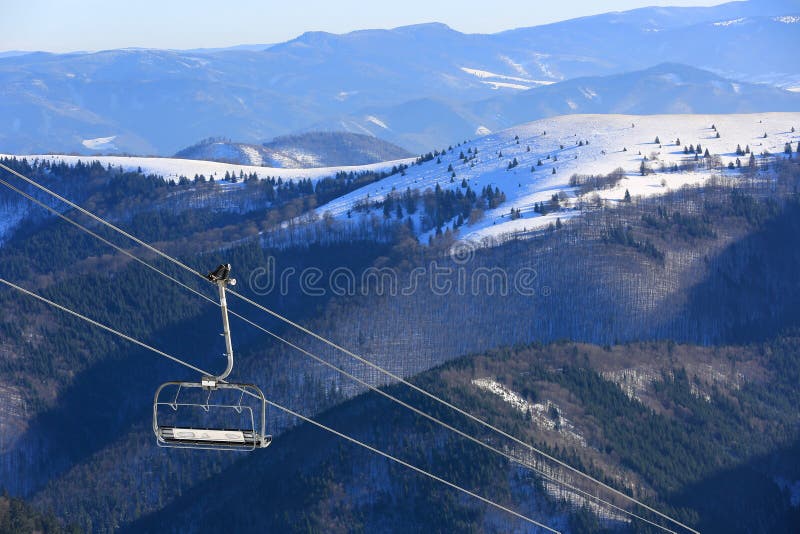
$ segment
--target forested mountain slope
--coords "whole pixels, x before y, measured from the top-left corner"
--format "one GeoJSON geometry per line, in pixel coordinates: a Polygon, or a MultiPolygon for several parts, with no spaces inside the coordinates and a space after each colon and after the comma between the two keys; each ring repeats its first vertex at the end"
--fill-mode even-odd
{"type": "MultiPolygon", "coordinates": [[[[570,343],[502,349],[460,359],[413,380],[528,442],[538,444],[674,514],[704,533],[792,532],[800,516],[796,494],[800,484],[798,413],[792,408],[800,399],[797,338],[783,338],[758,345],[707,348],[663,342],[603,347],[570,343]]],[[[243,458],[226,471],[193,489],[160,512],[131,525],[130,532],[195,532],[232,527],[247,532],[271,530],[286,532],[418,531],[435,524],[434,531],[537,532],[534,528],[399,467],[305,424],[276,440],[268,454],[243,458]]],[[[320,421],[496,499],[565,532],[652,532],[645,523],[622,521],[608,508],[599,517],[589,511],[587,500],[435,426],[370,393],[323,414],[320,421]]],[[[499,440],[399,386],[388,390],[495,443],[499,440]]]]}

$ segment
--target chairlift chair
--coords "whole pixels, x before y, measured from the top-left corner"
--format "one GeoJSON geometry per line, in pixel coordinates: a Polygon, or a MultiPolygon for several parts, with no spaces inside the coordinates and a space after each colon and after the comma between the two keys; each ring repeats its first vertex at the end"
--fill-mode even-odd
{"type": "Polygon", "coordinates": [[[266,400],[262,391],[253,384],[225,382],[233,367],[233,353],[225,292],[228,285],[234,286],[236,281],[230,277],[230,265],[220,265],[216,270],[207,275],[207,279],[218,286],[226,350],[227,366],[222,374],[215,376],[203,376],[199,382],[176,381],[165,382],[155,391],[153,407],[153,430],[159,447],[222,450],[233,450],[248,451],[269,446],[273,437],[266,434],[266,400]]]}

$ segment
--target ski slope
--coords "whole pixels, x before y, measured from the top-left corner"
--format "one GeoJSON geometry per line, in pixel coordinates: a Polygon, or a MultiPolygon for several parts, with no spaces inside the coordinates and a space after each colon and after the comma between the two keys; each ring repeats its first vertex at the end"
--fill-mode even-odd
{"type": "MultiPolygon", "coordinates": [[[[484,136],[448,150],[437,165],[436,159],[408,168],[405,176],[395,175],[352,192],[318,208],[316,213],[342,218],[361,200],[380,201],[392,190],[403,192],[407,188],[423,190],[437,186],[452,189],[460,187],[463,178],[476,193],[486,186],[497,187],[506,194],[507,201],[497,208],[486,212],[482,220],[460,228],[460,238],[477,240],[509,233],[536,229],[554,222],[558,218],[563,220],[579,215],[579,210],[571,209],[542,216],[534,212],[534,203],[547,201],[562,190],[570,199],[568,203],[571,207],[595,194],[611,201],[622,201],[627,189],[633,197],[659,195],[689,184],[701,184],[713,176],[722,173],[739,176],[739,171],[700,170],[691,172],[660,172],[661,162],[669,166],[694,157],[684,154],[683,145],[697,145],[720,157],[724,165],[736,160],[737,143],[744,149],[747,145],[757,156],[767,151],[774,155],[783,155],[785,143],[790,141],[795,151],[800,134],[791,132],[792,128],[800,132],[800,113],[758,113],[734,115],[664,115],[642,116],[614,115],[571,115],[540,120],[484,136]],[[607,174],[618,168],[624,169],[625,175],[617,187],[588,194],[581,199],[569,184],[571,175],[607,174]],[[466,156],[469,149],[478,149],[477,159],[465,164],[459,157],[462,150],[466,156]],[[644,156],[655,172],[643,177],[639,171],[644,156]],[[509,214],[512,208],[521,210],[522,217],[512,221],[509,214]],[[456,175],[453,182],[447,169],[451,164],[456,175]],[[509,170],[508,165],[515,157],[519,165],[509,170]]],[[[740,158],[743,165],[747,164],[748,156],[740,158]]],[[[420,235],[424,243],[428,235],[420,235]]]]}
{"type": "Polygon", "coordinates": [[[243,172],[246,176],[255,172],[260,178],[273,177],[280,177],[284,179],[307,179],[316,180],[334,175],[340,171],[352,172],[389,170],[395,165],[410,164],[413,159],[396,160],[365,165],[296,169],[232,164],[210,161],[170,158],[111,156],[83,156],[36,154],[32,155],[0,154],[0,157],[15,157],[19,159],[26,158],[30,161],[37,160],[63,161],[71,166],[80,161],[87,164],[96,161],[116,168],[121,167],[127,171],[134,171],[140,168],[144,173],[159,175],[168,180],[176,181],[182,176],[192,179],[197,174],[202,174],[207,178],[213,176],[218,180],[224,177],[226,172],[238,175],[243,172]]]}

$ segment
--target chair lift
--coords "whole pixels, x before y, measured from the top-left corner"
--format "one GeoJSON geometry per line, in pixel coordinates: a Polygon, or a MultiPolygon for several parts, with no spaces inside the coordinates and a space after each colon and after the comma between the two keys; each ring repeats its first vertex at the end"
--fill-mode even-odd
{"type": "Polygon", "coordinates": [[[162,384],[155,392],[153,410],[153,429],[160,447],[248,451],[269,446],[273,437],[266,434],[266,400],[263,393],[256,385],[224,382],[233,369],[233,353],[226,298],[226,287],[235,285],[236,281],[230,277],[231,265],[221,265],[206,278],[218,286],[226,350],[227,366],[223,373],[217,376],[202,376],[200,382],[173,381],[162,384]]]}

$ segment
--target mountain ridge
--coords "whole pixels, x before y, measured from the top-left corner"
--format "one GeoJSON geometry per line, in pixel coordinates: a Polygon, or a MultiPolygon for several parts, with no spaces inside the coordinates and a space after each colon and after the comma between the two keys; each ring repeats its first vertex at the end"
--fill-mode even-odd
{"type": "MultiPolygon", "coordinates": [[[[770,3],[750,25],[715,25],[710,20],[725,21],[760,9],[756,3],[728,3],[688,18],[671,9],[586,18],[492,34],[464,34],[438,23],[383,30],[365,30],[342,35],[314,32],[261,50],[233,49],[218,51],[121,50],[57,55],[37,53],[0,59],[0,110],[11,125],[0,137],[0,150],[7,152],[65,152],[92,153],[93,141],[114,137],[113,146],[122,153],[169,155],[203,137],[222,136],[251,143],[302,130],[368,109],[381,109],[421,100],[444,101],[456,107],[540,85],[585,76],[610,75],[644,69],[664,60],[690,64],[736,79],[755,79],[788,87],[800,86],[800,75],[794,65],[795,24],[774,20],[775,14],[790,15],[792,3],[770,3]],[[619,19],[667,21],[662,31],[620,31],[619,19]]],[[[434,144],[453,142],[439,131],[417,128],[417,143],[389,140],[413,150],[428,150],[434,144]]]]}

